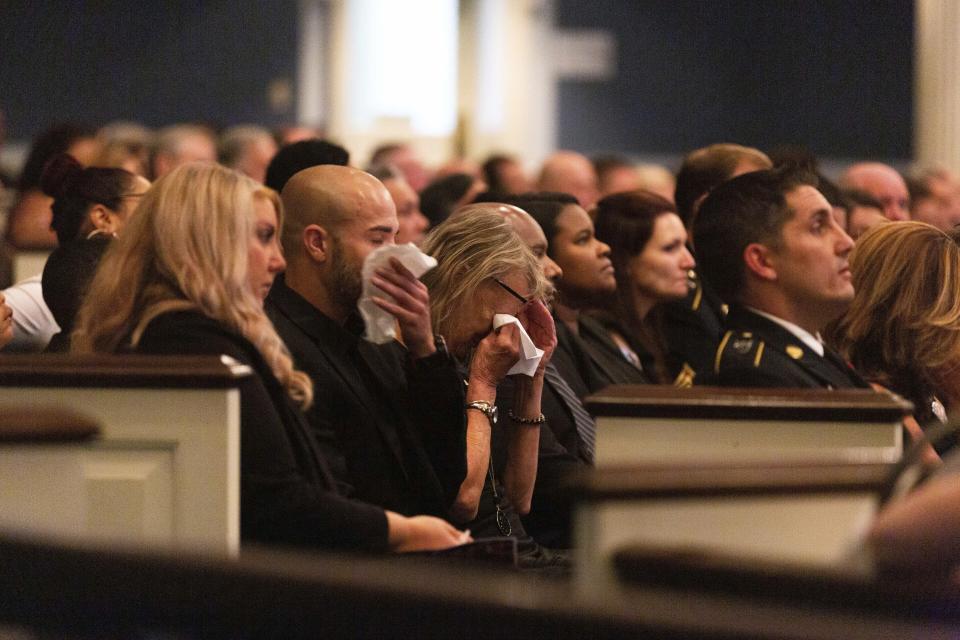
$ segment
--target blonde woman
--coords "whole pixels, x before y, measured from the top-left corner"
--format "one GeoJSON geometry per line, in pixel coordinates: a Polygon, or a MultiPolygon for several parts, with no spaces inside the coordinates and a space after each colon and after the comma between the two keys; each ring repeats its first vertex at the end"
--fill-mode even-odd
{"type": "MultiPolygon", "coordinates": [[[[930,225],[919,222],[901,222],[870,228],[858,241],[851,254],[850,263],[856,293],[849,310],[829,331],[828,338],[861,375],[875,385],[892,390],[914,403],[916,422],[922,424],[945,419],[946,412],[960,408],[960,248],[952,237],[930,225]]],[[[921,431],[914,421],[908,427],[917,437],[921,431]]]]}
{"type": "Polygon", "coordinates": [[[543,301],[550,289],[536,258],[516,234],[508,221],[496,211],[501,205],[473,205],[458,212],[427,235],[422,249],[437,259],[439,265],[421,278],[430,290],[433,328],[445,337],[449,352],[469,366],[465,376],[467,383],[467,474],[456,499],[453,516],[467,522],[475,535],[512,535],[521,539],[520,566],[548,566],[556,563],[556,557],[531,544],[517,515],[529,512],[536,478],[541,427],[545,420],[541,408],[545,369],[557,343],[553,321],[543,301]],[[505,314],[517,317],[535,344],[545,352],[533,376],[515,375],[510,386],[502,383],[519,356],[520,336],[515,324],[493,329],[494,315],[505,314]]]}
{"type": "Polygon", "coordinates": [[[159,354],[225,354],[251,367],[256,374],[241,385],[241,532],[243,539],[266,543],[369,550],[440,549],[462,542],[467,538],[443,520],[422,516],[409,518],[339,496],[299,410],[312,402],[312,387],[308,377],[293,368],[289,354],[262,310],[263,302],[276,274],[286,266],[276,237],[283,217],[278,194],[233,171],[211,164],[188,164],[159,179],[143,199],[136,215],[105,255],[80,312],[71,347],[76,353],[134,351],[159,354]]]}

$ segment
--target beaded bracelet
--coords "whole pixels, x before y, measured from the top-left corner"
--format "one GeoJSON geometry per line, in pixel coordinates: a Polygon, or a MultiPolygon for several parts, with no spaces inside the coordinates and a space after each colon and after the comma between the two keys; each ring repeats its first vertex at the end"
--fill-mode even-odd
{"type": "Polygon", "coordinates": [[[525,418],[515,415],[511,408],[508,412],[508,417],[514,422],[525,425],[542,425],[547,420],[542,412],[537,418],[525,418]]]}

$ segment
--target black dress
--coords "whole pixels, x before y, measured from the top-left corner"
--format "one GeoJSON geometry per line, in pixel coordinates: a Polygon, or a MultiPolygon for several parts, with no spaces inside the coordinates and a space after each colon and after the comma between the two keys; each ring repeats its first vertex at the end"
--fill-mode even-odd
{"type": "Polygon", "coordinates": [[[353,550],[385,551],[388,547],[388,527],[384,509],[345,498],[338,494],[325,462],[319,453],[301,413],[291,404],[285,391],[252,343],[218,322],[194,310],[162,314],[149,323],[136,348],[137,352],[159,354],[224,354],[251,367],[256,374],[244,379],[240,386],[241,408],[241,534],[243,540],[264,543],[353,550]]]}

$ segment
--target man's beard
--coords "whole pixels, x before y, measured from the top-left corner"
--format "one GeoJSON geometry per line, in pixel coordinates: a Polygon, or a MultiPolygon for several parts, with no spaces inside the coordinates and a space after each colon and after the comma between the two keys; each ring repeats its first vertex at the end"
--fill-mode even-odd
{"type": "Polygon", "coordinates": [[[331,238],[332,257],[330,274],[329,289],[337,303],[345,309],[355,310],[362,293],[362,285],[361,266],[349,263],[342,245],[335,236],[331,238]]]}

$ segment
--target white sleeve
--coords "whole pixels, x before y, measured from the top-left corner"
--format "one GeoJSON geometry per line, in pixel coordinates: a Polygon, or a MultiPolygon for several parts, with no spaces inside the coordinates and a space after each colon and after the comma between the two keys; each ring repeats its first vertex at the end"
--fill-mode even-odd
{"type": "Polygon", "coordinates": [[[41,351],[46,347],[50,340],[60,329],[45,302],[42,295],[41,276],[37,275],[21,281],[3,291],[7,305],[13,310],[13,340],[4,348],[4,352],[34,352],[41,351]]]}

